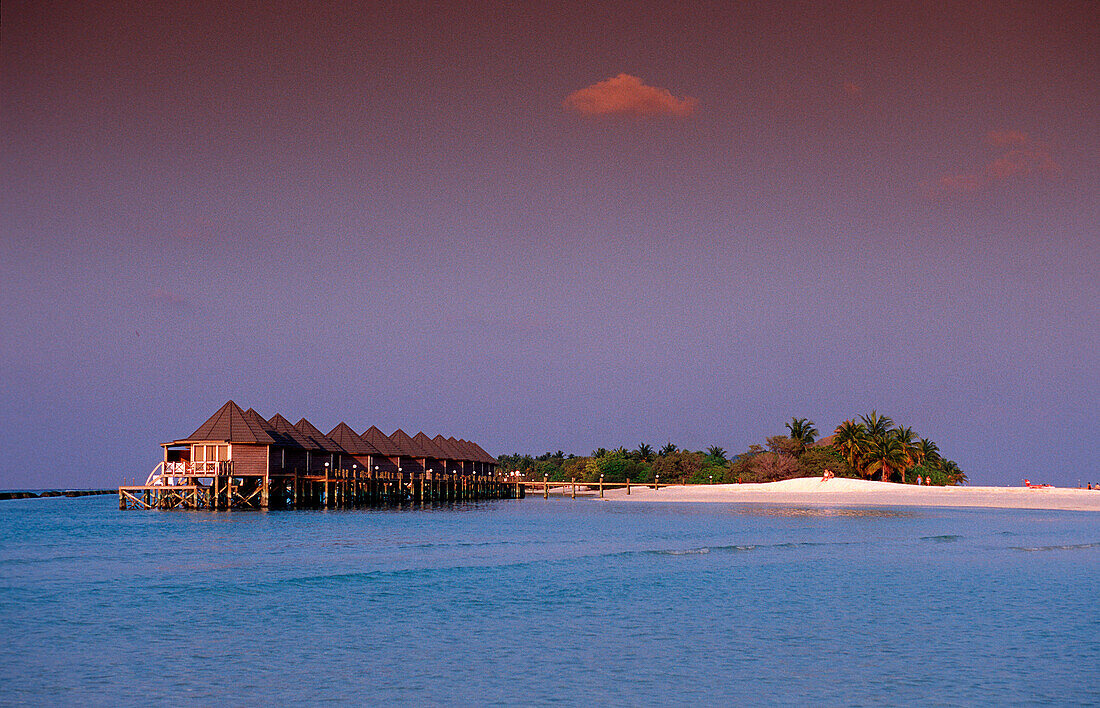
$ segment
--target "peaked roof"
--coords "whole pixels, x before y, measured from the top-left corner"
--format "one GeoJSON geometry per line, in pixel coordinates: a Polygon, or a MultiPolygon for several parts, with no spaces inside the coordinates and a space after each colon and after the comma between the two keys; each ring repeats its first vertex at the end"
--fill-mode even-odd
{"type": "Polygon", "coordinates": [[[429,456],[438,460],[452,459],[450,454],[439,446],[434,443],[434,441],[421,431],[413,437],[413,441],[429,454],[429,456]]]}
{"type": "Polygon", "coordinates": [[[296,447],[308,450],[318,450],[322,449],[317,443],[303,433],[280,414],[275,414],[268,422],[271,427],[285,442],[285,446],[290,447],[296,447]]]}
{"type": "Polygon", "coordinates": [[[322,451],[337,453],[344,452],[343,448],[326,436],[306,419],[303,417],[294,425],[298,430],[313,441],[322,451]]]}
{"type": "Polygon", "coordinates": [[[488,463],[495,463],[498,461],[480,446],[476,443],[471,442],[469,443],[476,454],[480,456],[481,461],[488,463]]]}
{"type": "Polygon", "coordinates": [[[464,439],[460,439],[458,443],[460,447],[465,453],[467,455],[467,459],[474,461],[483,461],[474,449],[470,442],[464,439]]]}
{"type": "Polygon", "coordinates": [[[274,430],[272,425],[252,408],[245,410],[245,416],[250,425],[257,426],[270,436],[273,440],[276,446],[289,447],[296,447],[294,441],[288,439],[283,435],[274,430]]]}
{"type": "Polygon", "coordinates": [[[457,459],[468,461],[472,461],[473,459],[470,455],[468,448],[461,444],[461,442],[452,436],[446,439],[458,456],[457,459]]]}
{"type": "Polygon", "coordinates": [[[433,440],[436,446],[447,452],[448,459],[455,460],[463,460],[464,458],[463,454],[446,438],[441,435],[437,435],[433,440]]]}
{"type": "Polygon", "coordinates": [[[341,421],[333,430],[328,433],[327,437],[334,441],[350,454],[357,455],[380,455],[377,449],[358,435],[346,423],[341,421]]]}
{"type": "Polygon", "coordinates": [[[404,431],[399,428],[388,437],[400,450],[400,454],[406,456],[414,458],[430,457],[431,455],[424,451],[404,431]]]}
{"type": "Polygon", "coordinates": [[[226,441],[235,443],[274,444],[274,440],[267,433],[262,426],[251,420],[239,406],[230,400],[216,412],[192,434],[178,442],[199,441],[226,441]]]}
{"type": "Polygon", "coordinates": [[[244,413],[245,416],[250,422],[260,426],[264,431],[269,431],[270,427],[268,421],[258,414],[254,409],[250,407],[244,413]]]}
{"type": "Polygon", "coordinates": [[[483,462],[491,463],[495,463],[498,461],[490,455],[482,448],[475,443],[462,439],[454,442],[455,445],[467,455],[466,459],[483,462]]]}
{"type": "Polygon", "coordinates": [[[397,445],[379,429],[374,426],[370,426],[360,437],[377,449],[382,456],[398,456],[402,454],[397,445]]]}

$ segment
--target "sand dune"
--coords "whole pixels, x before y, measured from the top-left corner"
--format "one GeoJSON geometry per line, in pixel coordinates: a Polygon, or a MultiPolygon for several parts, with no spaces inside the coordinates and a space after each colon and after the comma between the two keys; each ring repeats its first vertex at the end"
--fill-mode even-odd
{"type": "Polygon", "coordinates": [[[1062,488],[1039,489],[1020,487],[932,487],[839,478],[823,481],[819,476],[762,484],[735,484],[663,487],[656,491],[651,488],[634,486],[628,496],[624,489],[605,490],[605,498],[618,502],[702,502],[837,505],[979,507],[1100,511],[1100,491],[1062,488]]]}

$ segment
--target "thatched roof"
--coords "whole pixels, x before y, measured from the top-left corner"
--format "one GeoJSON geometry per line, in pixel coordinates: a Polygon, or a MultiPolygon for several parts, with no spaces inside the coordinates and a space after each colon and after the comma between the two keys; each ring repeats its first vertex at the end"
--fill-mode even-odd
{"type": "Polygon", "coordinates": [[[176,442],[195,442],[214,441],[235,443],[274,444],[274,439],[265,431],[263,426],[250,419],[239,406],[230,400],[216,412],[191,435],[176,442]]]}
{"type": "Polygon", "coordinates": [[[418,458],[431,457],[431,455],[424,450],[409,436],[400,428],[390,435],[389,438],[397,447],[401,451],[401,455],[413,458],[418,458]]]}
{"type": "Polygon", "coordinates": [[[437,435],[433,440],[436,445],[447,453],[447,459],[456,460],[460,461],[465,459],[463,453],[451,443],[451,441],[441,435],[437,435]]]}
{"type": "Polygon", "coordinates": [[[480,461],[488,463],[495,463],[497,460],[477,444],[469,441],[469,444],[472,448],[475,454],[479,456],[480,461]]]}
{"type": "Polygon", "coordinates": [[[397,445],[379,429],[374,426],[370,426],[360,437],[370,444],[384,456],[391,457],[399,456],[402,454],[397,445]]]}
{"type": "Polygon", "coordinates": [[[340,422],[333,430],[328,433],[327,437],[334,441],[350,454],[357,455],[381,455],[381,453],[372,445],[357,434],[345,422],[340,422]]]}
{"type": "Polygon", "coordinates": [[[329,438],[306,419],[303,417],[294,425],[298,430],[317,444],[322,451],[333,453],[341,453],[345,450],[334,441],[329,438]]]}
{"type": "Polygon", "coordinates": [[[191,435],[173,442],[181,443],[200,442],[222,442],[263,445],[357,455],[376,455],[382,457],[430,458],[440,460],[497,462],[475,443],[439,435],[430,437],[422,431],[411,437],[399,428],[389,437],[373,425],[360,435],[342,421],[327,436],[303,417],[294,425],[278,413],[266,420],[253,409],[243,410],[230,399],[191,435]]]}
{"type": "Polygon", "coordinates": [[[421,431],[413,437],[413,441],[422,449],[428,452],[430,457],[439,460],[453,459],[447,451],[434,443],[434,441],[421,431]]]}
{"type": "Polygon", "coordinates": [[[307,450],[321,450],[321,447],[309,437],[304,434],[284,417],[279,414],[275,414],[268,422],[271,427],[285,442],[284,446],[289,447],[296,447],[307,450]]]}

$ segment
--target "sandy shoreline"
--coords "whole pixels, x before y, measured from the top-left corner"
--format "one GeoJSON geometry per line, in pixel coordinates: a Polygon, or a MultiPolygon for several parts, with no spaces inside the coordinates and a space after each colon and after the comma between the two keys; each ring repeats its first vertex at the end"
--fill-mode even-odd
{"type": "Polygon", "coordinates": [[[735,484],[662,487],[659,491],[648,487],[632,486],[629,496],[622,488],[605,490],[605,500],[619,502],[765,503],[783,505],[804,505],[974,507],[1065,510],[1082,511],[1100,511],[1100,491],[1062,488],[1039,489],[1020,487],[931,487],[839,478],[823,481],[819,476],[762,484],[735,484]]]}

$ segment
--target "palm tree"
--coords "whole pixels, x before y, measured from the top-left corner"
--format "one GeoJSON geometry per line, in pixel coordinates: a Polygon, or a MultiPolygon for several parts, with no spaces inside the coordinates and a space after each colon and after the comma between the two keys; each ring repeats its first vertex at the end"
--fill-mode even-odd
{"type": "Polygon", "coordinates": [[[833,446],[840,452],[853,470],[859,472],[862,458],[867,450],[869,439],[865,426],[852,420],[846,420],[837,427],[834,432],[833,446]]]}
{"type": "Polygon", "coordinates": [[[938,446],[931,440],[923,437],[919,439],[917,446],[918,450],[917,456],[918,456],[917,464],[921,465],[928,464],[933,464],[939,460],[938,446]]]}
{"type": "Polygon", "coordinates": [[[613,450],[611,454],[618,457],[626,458],[629,454],[629,453],[624,446],[620,446],[620,447],[613,450]]]}
{"type": "Polygon", "coordinates": [[[903,449],[908,461],[905,470],[902,471],[902,481],[905,482],[905,473],[910,469],[916,465],[920,455],[920,450],[919,445],[916,441],[917,437],[916,433],[909,426],[896,426],[891,434],[902,444],[903,449]]]}
{"type": "Polygon", "coordinates": [[[641,443],[638,447],[635,453],[640,460],[648,462],[653,454],[653,448],[649,445],[645,443],[641,443]]]}
{"type": "Polygon", "coordinates": [[[601,458],[607,455],[609,453],[605,448],[601,447],[593,451],[592,457],[597,458],[601,458]]]}
{"type": "Polygon", "coordinates": [[[868,436],[873,439],[885,437],[894,423],[892,419],[886,416],[882,416],[878,415],[876,410],[872,410],[870,414],[866,416],[860,416],[866,430],[868,436]]]}
{"type": "Polygon", "coordinates": [[[962,471],[954,461],[943,459],[940,462],[939,467],[947,477],[950,484],[955,485],[960,485],[966,483],[968,479],[967,475],[962,471]]]}
{"type": "Polygon", "coordinates": [[[901,471],[904,480],[904,471],[909,461],[908,457],[901,442],[895,436],[884,436],[873,440],[867,454],[868,463],[865,471],[869,478],[877,472],[881,472],[881,481],[888,482],[891,471],[901,471]]]}
{"type": "Polygon", "coordinates": [[[813,443],[819,433],[812,421],[804,418],[800,418],[792,417],[791,422],[785,424],[789,431],[789,437],[802,443],[803,447],[807,446],[813,443]]]}
{"type": "Polygon", "coordinates": [[[678,451],[678,447],[670,442],[663,446],[660,451],[658,455],[664,457],[675,453],[678,451]]]}
{"type": "Polygon", "coordinates": [[[716,446],[712,446],[707,448],[707,455],[718,459],[724,462],[726,459],[726,451],[721,447],[716,446]]]}

